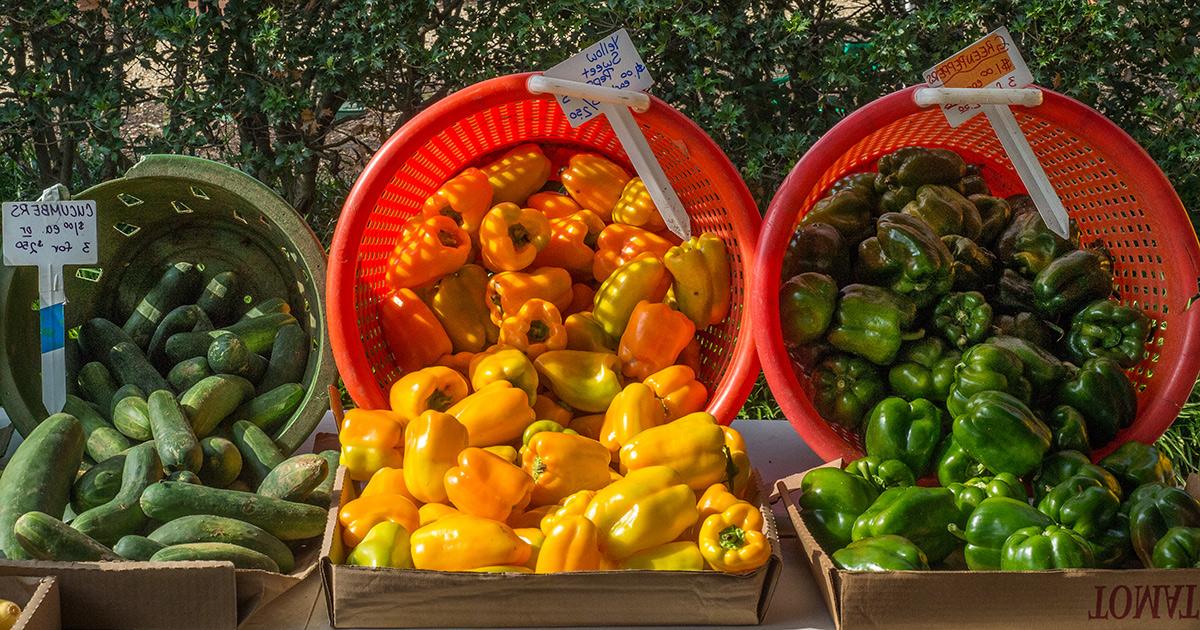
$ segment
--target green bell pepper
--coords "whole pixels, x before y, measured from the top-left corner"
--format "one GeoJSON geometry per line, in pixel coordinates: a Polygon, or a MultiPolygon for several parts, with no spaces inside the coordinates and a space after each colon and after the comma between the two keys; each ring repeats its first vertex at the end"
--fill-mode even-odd
{"type": "MultiPolygon", "coordinates": [[[[984,195],[990,195],[990,189],[985,180],[980,174],[971,172],[969,166],[967,174],[959,181],[958,188],[959,192],[969,198],[973,196],[984,195]]],[[[980,208],[981,214],[984,209],[980,208]]]]}
{"type": "Polygon", "coordinates": [[[346,558],[346,564],[367,567],[414,568],[411,556],[410,535],[404,526],[398,523],[384,521],[372,526],[365,536],[346,558]]]}
{"type": "Polygon", "coordinates": [[[918,476],[922,476],[929,470],[934,453],[941,439],[943,431],[942,412],[937,406],[925,399],[917,399],[911,402],[898,397],[889,397],[879,402],[872,410],[866,422],[864,441],[867,454],[884,460],[895,459],[902,461],[918,476]]]}
{"type": "Polygon", "coordinates": [[[939,337],[925,337],[925,338],[905,344],[897,357],[897,362],[889,368],[888,380],[894,394],[909,401],[921,398],[942,402],[946,400],[954,378],[955,368],[962,355],[939,337]]]}
{"type": "Polygon", "coordinates": [[[1103,568],[1124,568],[1133,556],[1127,515],[1119,512],[1111,525],[1091,541],[1097,566],[1103,568]]]}
{"type": "Polygon", "coordinates": [[[1087,432],[1086,419],[1073,407],[1066,405],[1058,405],[1052,409],[1047,420],[1047,424],[1050,428],[1052,433],[1051,451],[1076,451],[1086,454],[1090,453],[1090,445],[1087,432]]]}
{"type": "Polygon", "coordinates": [[[1021,477],[1037,468],[1050,445],[1051,437],[1049,428],[1020,400],[1005,392],[989,390],[976,394],[970,398],[963,413],[954,420],[953,434],[957,443],[969,454],[994,473],[1007,472],[1021,477]]]}
{"type": "Polygon", "coordinates": [[[817,410],[826,421],[852,429],[857,428],[876,403],[886,397],[886,387],[877,368],[863,359],[850,355],[838,353],[825,357],[812,372],[813,402],[817,410]]]}
{"type": "Polygon", "coordinates": [[[878,496],[878,492],[866,480],[834,467],[822,467],[808,471],[801,481],[801,494],[798,503],[807,524],[818,543],[828,551],[839,549],[851,543],[853,526],[857,518],[871,506],[878,496]]]}
{"type": "Polygon", "coordinates": [[[993,312],[985,297],[977,291],[949,293],[938,301],[933,312],[932,325],[933,330],[959,349],[978,342],[987,336],[991,328],[993,312]]]}
{"type": "Polygon", "coordinates": [[[838,297],[837,283],[828,275],[814,272],[807,272],[792,277],[781,285],[779,294],[780,312],[780,324],[785,344],[792,346],[809,344],[823,337],[832,320],[838,297]]]}
{"type": "Polygon", "coordinates": [[[910,296],[920,304],[927,304],[948,291],[953,283],[953,260],[947,247],[923,219],[905,214],[892,212],[881,215],[877,224],[876,233],[881,251],[885,257],[899,265],[899,271],[890,286],[898,293],[910,296]]]}
{"type": "Polygon", "coordinates": [[[900,212],[905,206],[916,198],[916,187],[910,186],[880,187],[879,183],[882,176],[877,178],[875,187],[879,200],[878,207],[880,214],[891,212],[900,212]]]}
{"type": "Polygon", "coordinates": [[[1011,269],[1006,268],[1001,273],[992,302],[995,310],[1007,313],[1016,313],[1037,310],[1033,290],[1032,282],[1011,269]]]}
{"type": "Polygon", "coordinates": [[[963,354],[947,399],[947,407],[954,418],[964,414],[968,399],[982,391],[999,391],[1008,393],[1024,403],[1029,403],[1031,395],[1031,385],[1024,375],[1024,367],[1019,357],[1011,351],[994,344],[984,343],[972,347],[963,354]]]}
{"type": "Polygon", "coordinates": [[[973,239],[978,238],[981,230],[981,220],[976,206],[952,187],[941,185],[923,185],[918,189],[914,200],[905,205],[901,212],[923,219],[938,236],[958,235],[973,239]]]}
{"type": "Polygon", "coordinates": [[[951,185],[956,184],[966,175],[967,167],[963,159],[956,153],[947,149],[919,147],[904,147],[879,158],[877,171],[887,179],[887,183],[902,186],[920,186],[930,184],[938,184],[951,185]]]}
{"type": "Polygon", "coordinates": [[[1017,337],[1005,335],[989,337],[986,342],[1012,352],[1021,361],[1023,374],[1029,382],[1035,394],[1042,395],[1052,393],[1054,388],[1064,377],[1067,371],[1066,366],[1049,351],[1027,340],[1017,337]]]}
{"type": "Polygon", "coordinates": [[[857,192],[852,190],[843,190],[831,194],[817,201],[801,221],[801,225],[820,223],[829,224],[838,230],[848,243],[856,244],[870,234],[873,204],[857,192]]]}
{"type": "Polygon", "coordinates": [[[887,365],[893,362],[915,318],[916,312],[914,304],[905,298],[882,287],[860,284],[852,284],[842,288],[834,317],[834,322],[828,333],[828,340],[834,347],[863,357],[878,365],[887,365]]]}
{"type": "Polygon", "coordinates": [[[947,235],[941,239],[951,253],[952,260],[953,289],[961,291],[990,287],[996,283],[997,263],[994,255],[968,238],[956,235],[947,235]]]}
{"type": "Polygon", "coordinates": [[[1200,502],[1182,489],[1158,483],[1149,483],[1141,486],[1135,490],[1123,508],[1128,513],[1131,543],[1134,551],[1145,567],[1153,566],[1153,550],[1160,539],[1173,527],[1200,527],[1200,502]]]}
{"type": "Polygon", "coordinates": [[[1023,484],[1019,478],[1009,473],[1000,473],[993,476],[971,478],[961,483],[951,483],[946,486],[955,496],[956,503],[965,516],[969,516],[983,500],[993,497],[1006,497],[1024,501],[1028,498],[1023,484]]]}
{"type": "Polygon", "coordinates": [[[1072,234],[1073,239],[1063,239],[1048,228],[1032,203],[1027,204],[1015,202],[1014,197],[1008,200],[1013,210],[1013,217],[996,242],[996,252],[1003,263],[1017,270],[1026,277],[1033,278],[1054,260],[1078,246],[1077,238],[1072,234]]]}
{"type": "Polygon", "coordinates": [[[983,500],[970,515],[962,529],[951,526],[951,532],[965,541],[964,558],[970,570],[998,570],[1001,564],[1001,553],[1005,542],[1014,532],[1027,527],[1045,527],[1052,524],[1051,519],[1023,501],[1006,497],[991,497],[983,500]]]}
{"type": "Polygon", "coordinates": [[[1167,569],[1180,568],[1200,568],[1200,527],[1171,527],[1159,540],[1153,549],[1151,566],[1155,568],[1167,569]]]}
{"type": "Polygon", "coordinates": [[[1145,354],[1144,344],[1151,331],[1151,321],[1140,309],[1119,304],[1107,299],[1100,299],[1086,306],[1073,317],[1066,341],[1066,347],[1071,357],[1077,362],[1082,363],[1092,358],[1103,357],[1114,360],[1123,368],[1131,368],[1142,360],[1145,354]]]}
{"type": "Polygon", "coordinates": [[[1137,401],[1134,387],[1125,373],[1116,362],[1105,358],[1094,358],[1086,362],[1058,386],[1056,403],[1070,405],[1079,411],[1087,421],[1088,434],[1093,447],[1099,447],[1111,441],[1119,430],[1132,424],[1137,412],[1137,401]]]}
{"type": "Polygon", "coordinates": [[[1117,478],[1125,492],[1129,493],[1141,485],[1149,483],[1172,484],[1174,479],[1173,463],[1157,447],[1134,441],[1130,441],[1122,445],[1099,462],[1100,466],[1111,473],[1117,478]]]}
{"type": "Polygon", "coordinates": [[[1003,199],[988,195],[985,188],[985,192],[978,192],[974,190],[964,190],[964,194],[969,195],[968,199],[974,204],[981,219],[981,231],[977,241],[986,245],[994,243],[1010,222],[1012,217],[1012,209],[1009,203],[1003,199]]]}
{"type": "Polygon", "coordinates": [[[916,485],[916,478],[911,468],[902,461],[895,459],[884,459],[874,456],[867,456],[858,459],[847,465],[845,469],[850,474],[861,477],[870,483],[879,492],[896,487],[907,487],[916,485]]]}
{"type": "Polygon", "coordinates": [[[1042,462],[1031,483],[1035,500],[1039,501],[1057,485],[1074,476],[1083,476],[1093,478],[1099,481],[1109,490],[1119,497],[1123,496],[1120,483],[1113,475],[1103,468],[1092,463],[1086,455],[1076,451],[1061,451],[1047,456],[1042,462]]]}
{"type": "Polygon", "coordinates": [[[1019,571],[1082,568],[1089,568],[1095,565],[1094,555],[1090,544],[1079,534],[1073,530],[1055,525],[1050,525],[1043,528],[1034,526],[1017,530],[1005,542],[1002,549],[1000,569],[1006,571],[1019,571]]]}
{"type": "Polygon", "coordinates": [[[844,176],[835,181],[831,187],[830,193],[836,193],[845,190],[850,190],[857,193],[873,205],[878,202],[877,194],[875,188],[876,172],[862,172],[844,176]]]}
{"type": "Polygon", "coordinates": [[[1090,539],[1098,536],[1112,525],[1121,507],[1120,495],[1115,494],[1100,481],[1093,478],[1082,476],[1074,476],[1062,482],[1045,495],[1037,505],[1038,509],[1061,525],[1072,529],[1086,538],[1090,539]]]}
{"type": "Polygon", "coordinates": [[[904,537],[895,535],[884,535],[866,538],[853,542],[832,554],[832,560],[838,568],[850,571],[866,571],[879,572],[909,570],[929,570],[929,565],[925,553],[918,547],[904,537]]]}
{"type": "Polygon", "coordinates": [[[793,233],[784,255],[781,278],[789,278],[807,272],[823,273],[833,278],[839,285],[849,283],[851,276],[851,250],[839,231],[829,224],[815,222],[800,226],[793,233]]]}
{"type": "Polygon", "coordinates": [[[1075,250],[1054,260],[1038,273],[1031,284],[1036,308],[1041,314],[1052,317],[1071,313],[1096,300],[1107,298],[1114,291],[1112,274],[1103,267],[1101,258],[1090,250],[1075,250]]]}
{"type": "Polygon", "coordinates": [[[954,483],[963,483],[968,480],[985,475],[988,471],[984,466],[968,454],[961,447],[954,438],[951,431],[942,441],[935,458],[936,464],[936,473],[940,484],[947,487],[954,483]]]}
{"type": "Polygon", "coordinates": [[[901,270],[899,263],[887,257],[883,252],[878,237],[872,236],[862,241],[857,247],[856,262],[853,275],[856,281],[861,283],[882,286],[890,286],[901,270]]]}
{"type": "Polygon", "coordinates": [[[1043,348],[1053,347],[1062,335],[1062,331],[1056,327],[1052,327],[1038,316],[1030,312],[1019,312],[1015,314],[1001,314],[994,318],[994,325],[999,335],[1017,337],[1043,348]]]}
{"type": "Polygon", "coordinates": [[[953,495],[947,488],[913,487],[891,488],[883,492],[869,508],[858,517],[852,528],[852,537],[855,541],[874,536],[893,534],[905,537],[925,553],[930,563],[940,562],[959,546],[959,540],[948,530],[951,525],[960,526],[963,519],[955,503],[953,495]]]}

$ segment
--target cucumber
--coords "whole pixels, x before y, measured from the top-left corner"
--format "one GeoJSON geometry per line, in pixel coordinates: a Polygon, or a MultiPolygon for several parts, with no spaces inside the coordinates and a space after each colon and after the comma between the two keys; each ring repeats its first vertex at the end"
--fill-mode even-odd
{"type": "Polygon", "coordinates": [[[111,409],[113,396],[119,388],[106,366],[101,362],[93,361],[82,366],[79,370],[77,377],[80,392],[88,400],[94,403],[101,409],[106,411],[111,409]]]}
{"type": "Polygon", "coordinates": [[[191,543],[215,542],[235,545],[256,551],[269,557],[277,564],[280,571],[287,573],[294,569],[294,557],[292,551],[280,540],[261,528],[240,520],[219,516],[193,515],[172,520],[153,531],[149,536],[150,540],[168,546],[191,543]]]}
{"type": "Polygon", "coordinates": [[[168,383],[178,392],[185,392],[197,383],[207,377],[213,375],[205,356],[197,356],[180,362],[171,368],[167,376],[168,383]]]}
{"type": "Polygon", "coordinates": [[[150,394],[148,401],[152,433],[163,468],[168,473],[186,470],[194,472],[199,471],[203,461],[202,451],[183,410],[171,392],[166,390],[159,390],[150,394]]]}
{"type": "Polygon", "coordinates": [[[14,525],[14,536],[29,559],[76,562],[85,561],[121,560],[121,558],[106,546],[83,533],[70,527],[54,516],[38,511],[31,511],[18,518],[14,525]]]}
{"type": "Polygon", "coordinates": [[[236,545],[217,542],[201,542],[169,546],[155,553],[150,560],[154,562],[185,561],[229,561],[238,569],[256,569],[279,573],[279,567],[271,558],[257,551],[236,545]]]}
{"type": "Polygon", "coordinates": [[[249,487],[247,483],[241,479],[238,479],[228,485],[226,489],[234,491],[249,493],[253,493],[253,490],[249,487]]]}
{"type": "Polygon", "coordinates": [[[132,439],[142,441],[149,440],[153,438],[149,408],[147,400],[139,396],[129,396],[118,402],[113,412],[113,423],[118,431],[132,439]]]}
{"type": "Polygon", "coordinates": [[[156,285],[145,295],[131,314],[122,329],[139,348],[146,348],[164,315],[177,307],[194,301],[200,288],[201,275],[198,269],[190,262],[177,262],[168,267],[156,285]]]}
{"type": "Polygon", "coordinates": [[[196,331],[192,332],[182,332],[171,336],[167,341],[164,348],[164,352],[167,362],[177,364],[183,361],[197,357],[204,357],[213,339],[211,335],[214,331],[196,331]]]}
{"type": "Polygon", "coordinates": [[[259,354],[252,354],[249,357],[247,368],[241,375],[256,385],[260,382],[265,374],[268,367],[268,359],[259,354]]]}
{"type": "Polygon", "coordinates": [[[259,354],[265,354],[271,351],[276,335],[281,327],[298,323],[296,319],[290,313],[284,312],[266,314],[249,320],[244,319],[221,330],[236,334],[245,342],[250,351],[259,354]]]}
{"type": "Polygon", "coordinates": [[[171,367],[165,352],[167,340],[177,333],[194,331],[203,313],[199,306],[192,304],[188,304],[177,307],[168,313],[157,326],[148,344],[146,354],[151,363],[161,371],[165,371],[171,367]]]}
{"type": "Polygon", "coordinates": [[[233,270],[214,274],[197,300],[197,305],[206,313],[210,320],[216,323],[223,324],[230,320],[239,300],[237,293],[240,284],[238,276],[233,270]]]}
{"type": "Polygon", "coordinates": [[[235,334],[226,332],[216,337],[210,344],[206,354],[208,364],[214,373],[223,374],[232,374],[244,376],[249,367],[251,353],[245,343],[235,334]]]}
{"type": "Polygon", "coordinates": [[[327,450],[317,454],[327,462],[327,473],[323,479],[305,499],[303,502],[323,508],[329,508],[332,497],[332,493],[341,454],[336,450],[327,450]]]}
{"type": "Polygon", "coordinates": [[[206,313],[202,311],[197,314],[197,324],[192,328],[192,332],[206,332],[214,330],[215,326],[206,313]]]}
{"type": "Polygon", "coordinates": [[[172,472],[168,475],[167,479],[171,481],[176,481],[184,483],[203,485],[203,483],[198,474],[187,470],[172,472]]]}
{"type": "Polygon", "coordinates": [[[158,551],[166,546],[143,536],[130,534],[119,539],[113,549],[116,554],[127,560],[136,561],[148,561],[158,551]]]}
{"type": "Polygon", "coordinates": [[[275,338],[270,355],[270,360],[265,373],[258,385],[258,393],[263,393],[287,383],[303,383],[310,347],[308,337],[299,324],[290,324],[280,328],[275,338]]]}
{"type": "Polygon", "coordinates": [[[115,498],[121,486],[122,476],[126,455],[119,454],[89,469],[75,480],[71,492],[71,506],[77,515],[81,513],[104,504],[115,498]]]}
{"type": "Polygon", "coordinates": [[[240,474],[242,466],[242,457],[235,444],[224,438],[211,436],[205,438],[200,441],[204,459],[199,475],[204,484],[211,487],[224,488],[230,485],[240,474]]]}
{"type": "Polygon", "coordinates": [[[117,380],[124,385],[134,385],[146,392],[153,392],[159,390],[169,390],[170,386],[160,374],[149,362],[140,348],[132,343],[128,342],[120,342],[109,351],[109,366],[117,380]]]}
{"type": "Polygon", "coordinates": [[[272,433],[284,423],[296,410],[300,406],[305,394],[305,390],[301,385],[294,383],[282,385],[252,399],[239,407],[231,414],[230,418],[235,421],[244,420],[252,423],[266,432],[272,433]]]}
{"type": "Polygon", "coordinates": [[[146,392],[136,385],[124,385],[117,389],[112,398],[112,406],[108,409],[110,418],[115,411],[116,405],[122,400],[128,397],[135,397],[144,399],[146,396],[146,392]]]}
{"type": "Polygon", "coordinates": [[[163,470],[154,444],[146,443],[128,450],[123,470],[120,490],[114,499],[102,505],[82,513],[71,523],[71,527],[105,545],[113,545],[125,535],[137,533],[145,526],[147,520],[139,504],[142,492],[151,485],[161,480],[163,470]]]}
{"type": "Polygon", "coordinates": [[[301,502],[324,480],[328,472],[328,464],[324,458],[316,454],[303,454],[288,459],[273,468],[267,475],[257,489],[259,495],[301,502]]]}
{"type": "Polygon", "coordinates": [[[206,437],[226,418],[246,400],[253,396],[254,387],[246,379],[232,375],[214,375],[203,379],[183,393],[180,402],[196,436],[200,438],[206,437]]]}
{"type": "Polygon", "coordinates": [[[85,441],[83,427],[77,418],[65,413],[56,413],[43,420],[18,446],[0,478],[0,549],[9,560],[31,559],[14,535],[14,524],[22,514],[38,511],[57,517],[62,515],[69,500],[72,483],[82,460],[85,441]]]}
{"type": "Polygon", "coordinates": [[[123,434],[105,420],[92,405],[77,397],[67,394],[63,411],[75,417],[82,425],[85,437],[85,452],[98,464],[130,448],[131,444],[123,434]]]}
{"type": "Polygon", "coordinates": [[[110,350],[121,342],[133,342],[115,323],[103,318],[94,318],[81,325],[78,335],[78,341],[81,349],[89,360],[101,362],[112,371],[109,354],[110,350]]]}
{"type": "Polygon", "coordinates": [[[257,488],[273,469],[282,464],[286,459],[285,455],[262,429],[246,421],[237,421],[232,426],[232,441],[237,447],[243,461],[242,476],[252,488],[257,488]]]}
{"type": "Polygon", "coordinates": [[[323,534],[327,511],[314,506],[261,496],[253,493],[166,481],[150,486],[141,497],[142,510],[150,517],[165,522],[191,515],[212,515],[236,519],[258,526],[283,541],[303,540],[323,534]]]}
{"type": "Polygon", "coordinates": [[[241,321],[257,318],[266,315],[278,313],[291,313],[290,305],[284,298],[269,298],[260,302],[250,309],[242,316],[241,321]]]}

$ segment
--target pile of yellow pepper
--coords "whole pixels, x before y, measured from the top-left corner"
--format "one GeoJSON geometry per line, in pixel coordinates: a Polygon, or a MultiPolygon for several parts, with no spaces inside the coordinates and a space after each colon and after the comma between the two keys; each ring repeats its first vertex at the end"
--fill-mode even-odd
{"type": "Polygon", "coordinates": [[[404,375],[391,386],[389,410],[352,409],[345,414],[340,431],[341,459],[349,478],[366,486],[338,512],[346,564],[450,571],[551,572],[625,569],[750,571],[764,564],[772,553],[759,508],[744,500],[752,471],[742,437],[704,411],[709,393],[696,377],[699,352],[694,331],[722,321],[728,312],[730,276],[723,241],[707,233],[680,244],[666,229],[642,182],[602,156],[584,153],[571,156],[558,178],[566,192],[545,191],[552,164],[537,145],[521,145],[481,168],[469,168],[443,184],[406,226],[388,261],[386,281],[392,292],[379,308],[385,341],[404,375]]]}

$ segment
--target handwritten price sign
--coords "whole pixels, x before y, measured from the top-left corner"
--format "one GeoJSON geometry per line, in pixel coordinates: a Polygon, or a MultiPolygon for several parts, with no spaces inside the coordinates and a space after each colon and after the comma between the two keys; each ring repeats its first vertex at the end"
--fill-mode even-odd
{"type": "MultiPolygon", "coordinates": [[[[598,86],[639,91],[644,91],[653,85],[653,80],[625,29],[621,29],[543,73],[548,77],[582,82],[598,86]]],[[[564,113],[574,128],[601,114],[600,103],[586,99],[559,94],[557,98],[564,113]]]]}
{"type": "Polygon", "coordinates": [[[2,204],[3,220],[3,263],[10,266],[30,266],[94,264],[97,260],[96,206],[94,201],[48,201],[6,202],[2,204]]]}
{"type": "MultiPolygon", "coordinates": [[[[1000,27],[988,35],[924,72],[924,78],[931,87],[964,88],[1022,88],[1032,83],[1034,79],[1006,27],[1000,27]]],[[[951,127],[956,127],[982,111],[981,105],[959,104],[945,104],[942,109],[951,127]]]]}

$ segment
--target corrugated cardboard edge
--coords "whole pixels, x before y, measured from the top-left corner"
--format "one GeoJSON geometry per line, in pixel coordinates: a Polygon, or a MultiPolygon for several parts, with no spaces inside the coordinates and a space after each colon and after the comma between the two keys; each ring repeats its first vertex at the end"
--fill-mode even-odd
{"type": "Polygon", "coordinates": [[[36,589],[23,608],[22,613],[12,630],[56,630],[61,628],[61,608],[59,591],[56,577],[43,577],[38,580],[36,589]]]}
{"type": "Polygon", "coordinates": [[[235,577],[237,620],[239,625],[252,615],[266,606],[318,570],[320,558],[320,547],[314,544],[296,556],[298,561],[304,558],[301,566],[289,574],[283,574],[254,569],[235,569],[235,577]]]}
{"type": "MultiPolygon", "coordinates": [[[[820,590],[830,616],[839,630],[842,628],[840,613],[840,585],[836,569],[828,555],[819,546],[808,529],[793,498],[793,493],[799,490],[803,477],[807,474],[808,470],[777,480],[771,497],[781,497],[800,543],[800,547],[815,581],[820,590]]],[[[820,467],[841,466],[841,459],[824,464],[820,467]]]]}

